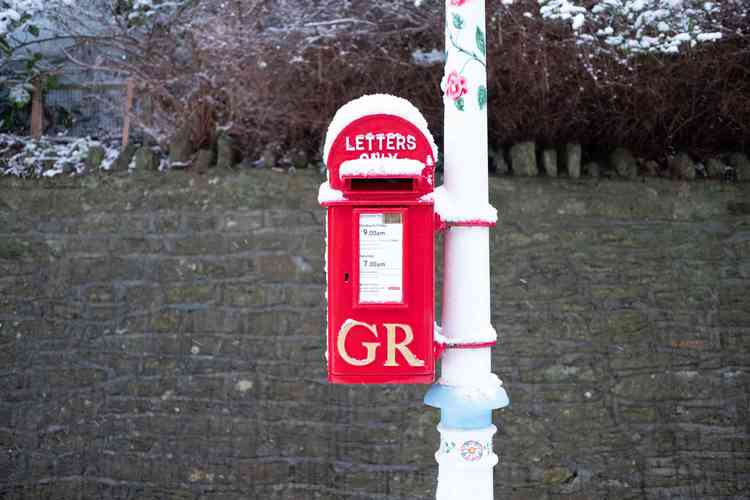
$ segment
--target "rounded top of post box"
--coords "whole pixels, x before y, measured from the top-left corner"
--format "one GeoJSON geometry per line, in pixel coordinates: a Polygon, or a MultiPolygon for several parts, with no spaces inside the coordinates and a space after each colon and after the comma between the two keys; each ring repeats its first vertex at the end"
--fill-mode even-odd
{"type": "Polygon", "coordinates": [[[425,119],[416,107],[405,99],[384,94],[362,96],[350,102],[339,109],[329,127],[326,137],[323,159],[327,167],[330,186],[335,189],[342,189],[339,169],[345,161],[350,166],[360,160],[386,160],[378,162],[383,175],[387,175],[390,166],[401,166],[395,170],[402,170],[405,163],[396,160],[410,160],[424,164],[425,171],[417,174],[431,177],[438,157],[438,151],[425,119]]]}

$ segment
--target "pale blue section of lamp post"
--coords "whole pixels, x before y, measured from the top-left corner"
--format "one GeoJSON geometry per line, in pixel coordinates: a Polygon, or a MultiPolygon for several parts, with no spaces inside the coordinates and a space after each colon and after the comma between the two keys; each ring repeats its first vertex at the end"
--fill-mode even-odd
{"type": "Polygon", "coordinates": [[[463,429],[482,428],[492,425],[492,410],[507,407],[511,404],[506,391],[500,386],[492,398],[484,399],[467,399],[459,388],[444,385],[434,384],[429,390],[424,399],[425,404],[441,409],[441,425],[452,428],[463,429]]]}

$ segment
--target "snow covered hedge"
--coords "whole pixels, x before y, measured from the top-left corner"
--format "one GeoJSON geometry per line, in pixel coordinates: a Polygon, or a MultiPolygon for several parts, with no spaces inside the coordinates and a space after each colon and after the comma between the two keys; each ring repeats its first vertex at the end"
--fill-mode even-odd
{"type": "MultiPolygon", "coordinates": [[[[91,68],[135,77],[138,99],[148,97],[148,105],[136,105],[136,122],[165,147],[176,137],[189,138],[195,150],[213,143],[218,132],[230,134],[243,149],[261,152],[301,146],[316,154],[328,122],[341,104],[362,94],[384,92],[410,98],[428,118],[433,132],[440,136],[444,0],[320,0],[312,3],[295,0],[235,0],[228,2],[201,0],[56,0],[61,14],[66,6],[77,13],[66,23],[69,35],[88,35],[95,26],[97,38],[80,38],[82,51],[94,53],[77,61],[91,68]]],[[[706,151],[746,145],[750,132],[750,50],[747,0],[486,0],[488,12],[487,45],[491,142],[498,144],[530,139],[551,143],[577,141],[600,146],[625,145],[645,153],[671,147],[706,151]]],[[[14,5],[49,2],[14,0],[14,5]]],[[[27,97],[21,88],[15,95],[20,101],[27,97]]]]}
{"type": "MultiPolygon", "coordinates": [[[[73,46],[76,39],[83,40],[93,37],[110,35],[112,27],[154,26],[158,22],[169,22],[171,17],[187,0],[0,0],[0,79],[4,92],[0,92],[0,99],[7,100],[13,109],[22,109],[30,105],[35,79],[48,87],[63,70],[66,50],[73,46]]],[[[12,116],[2,116],[6,130],[11,128],[12,116]]],[[[3,106],[4,115],[9,115],[7,106],[3,106]]]]}
{"type": "MultiPolygon", "coordinates": [[[[488,16],[489,107],[492,142],[504,143],[531,138],[556,144],[572,140],[601,145],[623,144],[646,153],[677,146],[708,151],[740,145],[750,136],[750,79],[742,74],[748,66],[748,0],[705,1],[691,0],[487,0],[488,16]]],[[[313,154],[318,148],[328,122],[341,104],[364,93],[388,92],[409,98],[429,117],[433,131],[439,135],[442,110],[439,86],[442,74],[444,0],[322,0],[313,4],[288,0],[238,0],[223,7],[215,2],[197,1],[174,14],[173,21],[149,33],[149,42],[128,47],[135,57],[125,65],[112,61],[130,73],[139,75],[143,91],[157,95],[163,110],[151,128],[163,141],[186,126],[197,147],[209,142],[217,129],[229,132],[246,148],[258,151],[303,145],[313,154]]]]}
{"type": "Polygon", "coordinates": [[[38,53],[28,52],[19,53],[18,48],[28,46],[29,40],[38,37],[40,33],[40,22],[44,22],[46,15],[60,7],[71,7],[75,0],[0,0],[0,82],[8,87],[7,98],[13,105],[20,108],[28,104],[31,100],[31,78],[37,74],[37,67],[41,57],[38,53]],[[24,70],[19,76],[9,64],[20,59],[24,64],[24,70]],[[5,80],[10,76],[11,80],[5,80]]]}
{"type": "Polygon", "coordinates": [[[74,0],[2,0],[0,3],[0,36],[3,40],[3,45],[7,45],[6,37],[21,29],[25,29],[31,32],[38,30],[38,26],[34,23],[34,18],[38,18],[47,12],[61,5],[69,6],[74,4],[74,0]]]}
{"type": "MultiPolygon", "coordinates": [[[[739,18],[747,16],[747,2],[740,0],[731,0],[722,2],[701,0],[601,0],[597,1],[539,0],[538,15],[545,20],[569,23],[578,44],[591,45],[600,50],[614,49],[627,56],[648,53],[678,53],[684,44],[694,48],[699,43],[716,41],[733,32],[725,20],[729,17],[739,18]]],[[[509,7],[515,4],[515,0],[503,0],[501,5],[509,7]]]]}

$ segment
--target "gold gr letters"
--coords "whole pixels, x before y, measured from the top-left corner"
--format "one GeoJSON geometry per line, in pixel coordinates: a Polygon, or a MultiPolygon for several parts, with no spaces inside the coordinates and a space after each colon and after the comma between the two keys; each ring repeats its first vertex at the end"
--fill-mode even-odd
{"type": "MultiPolygon", "coordinates": [[[[413,330],[408,324],[385,323],[386,335],[386,360],[383,366],[390,367],[396,367],[400,366],[396,359],[397,350],[411,367],[423,367],[426,363],[417,357],[408,347],[414,340],[413,330]],[[397,342],[396,335],[399,329],[404,332],[404,338],[401,342],[397,342]]],[[[377,340],[378,336],[376,324],[369,324],[349,319],[343,324],[338,332],[336,345],[340,357],[347,363],[353,366],[367,366],[375,362],[377,349],[381,345],[380,341],[372,342],[360,342],[366,351],[365,357],[361,359],[353,358],[346,349],[346,341],[353,328],[362,327],[377,340]]]]}

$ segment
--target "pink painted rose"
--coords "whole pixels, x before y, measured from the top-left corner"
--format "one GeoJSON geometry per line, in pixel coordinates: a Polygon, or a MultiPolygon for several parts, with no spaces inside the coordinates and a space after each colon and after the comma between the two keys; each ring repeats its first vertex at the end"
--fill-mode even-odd
{"type": "Polygon", "coordinates": [[[448,74],[446,78],[445,87],[444,91],[446,96],[454,100],[457,100],[468,93],[466,78],[462,76],[455,70],[454,70],[448,74]]]}
{"type": "Polygon", "coordinates": [[[462,6],[469,1],[467,0],[451,0],[451,5],[454,6],[458,7],[462,6]]]}

